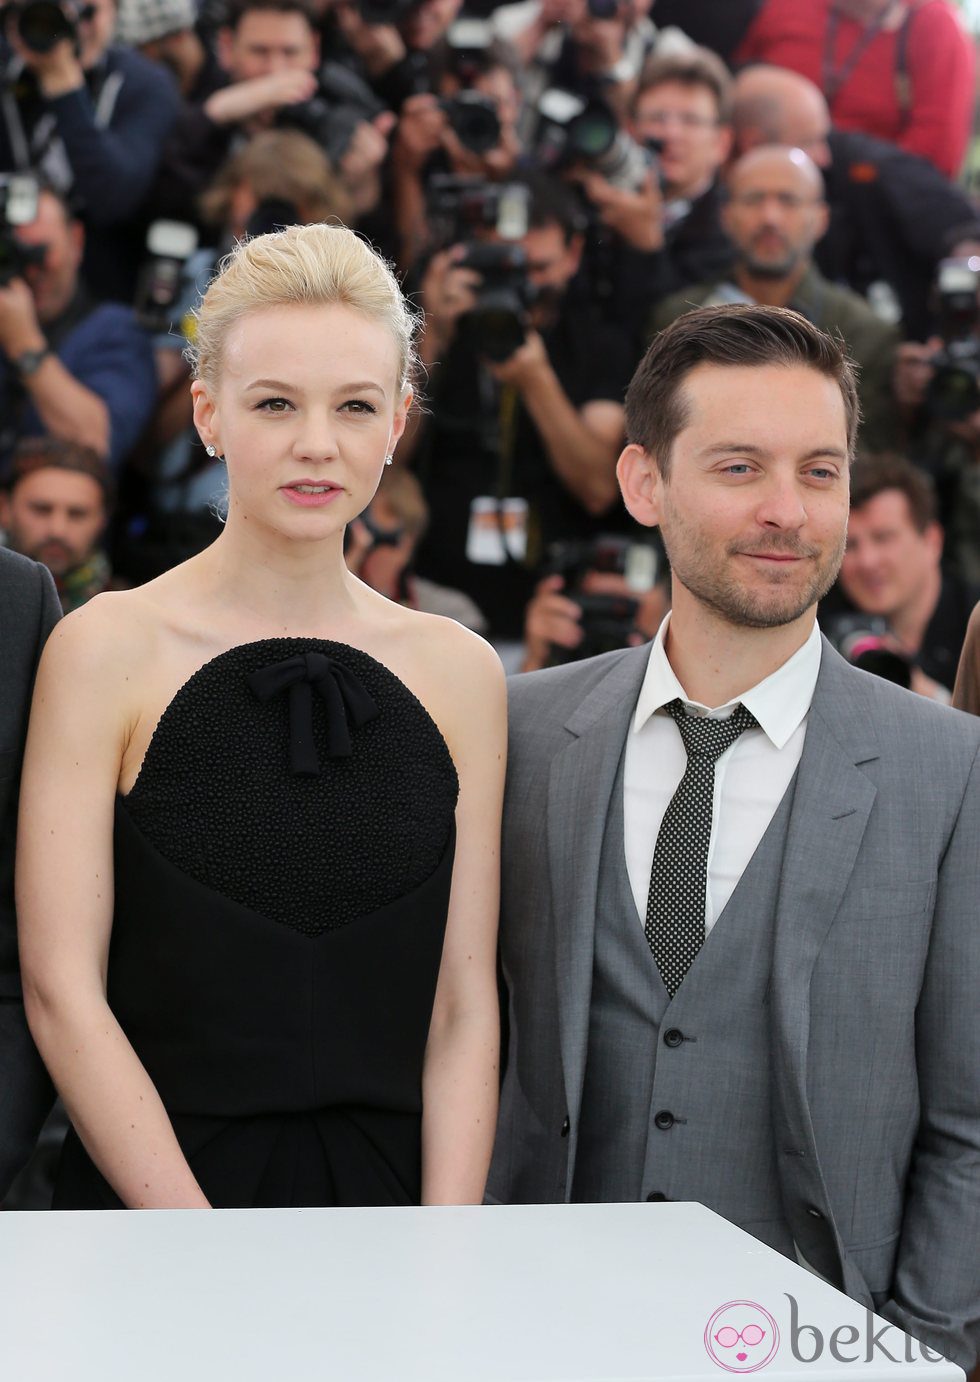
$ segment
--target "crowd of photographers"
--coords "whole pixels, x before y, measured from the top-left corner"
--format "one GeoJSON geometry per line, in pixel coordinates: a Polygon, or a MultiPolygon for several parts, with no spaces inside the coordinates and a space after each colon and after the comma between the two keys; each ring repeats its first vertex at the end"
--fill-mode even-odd
{"type": "Polygon", "coordinates": [[[238,238],[294,222],[337,220],[356,226],[393,260],[420,311],[424,398],[376,502],[349,535],[349,563],[390,597],[449,614],[488,634],[515,666],[538,667],[652,637],[668,605],[665,558],[654,536],[631,525],[618,502],[614,463],[623,443],[623,392],[650,336],[693,305],[744,300],[792,307],[845,339],[861,368],[864,454],[855,476],[851,548],[821,623],[851,657],[930,696],[949,697],[967,620],[980,590],[980,212],[955,179],[972,125],[973,51],[949,0],[513,0],[201,0],[16,0],[4,8],[0,142],[0,515],[7,543],[50,565],[67,609],[112,584],[141,582],[199,550],[219,531],[224,477],[192,431],[185,347],[193,307],[222,253],[238,238]]]}

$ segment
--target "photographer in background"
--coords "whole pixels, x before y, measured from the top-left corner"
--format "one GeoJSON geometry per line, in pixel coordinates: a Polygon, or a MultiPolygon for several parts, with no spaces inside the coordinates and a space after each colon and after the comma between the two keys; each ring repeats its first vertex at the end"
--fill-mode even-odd
{"type": "Polygon", "coordinates": [[[200,36],[196,27],[197,7],[194,0],[119,0],[116,28],[116,41],[138,50],[144,57],[169,69],[176,81],[182,99],[193,104],[201,102],[221,84],[222,74],[216,57],[200,36]]]}
{"type": "Polygon", "coordinates": [[[0,171],[38,172],[63,195],[70,194],[90,234],[85,264],[86,278],[95,296],[130,300],[141,247],[141,226],[134,221],[159,165],[165,140],[178,114],[178,94],[170,74],[138,53],[111,43],[115,16],[114,0],[58,0],[22,0],[5,8],[6,67],[3,81],[8,94],[0,104],[0,171]]]}
{"type": "Polygon", "coordinates": [[[821,627],[846,655],[853,647],[877,654],[888,653],[907,665],[910,689],[934,699],[949,700],[970,614],[980,593],[942,565],[943,531],[938,519],[936,497],[928,477],[900,455],[865,456],[852,466],[847,546],[837,585],[821,606],[821,627]]]}
{"type": "Polygon", "coordinates": [[[910,457],[931,475],[938,493],[940,517],[946,529],[948,561],[969,583],[980,586],[980,225],[951,230],[948,256],[937,267],[933,302],[940,333],[926,342],[907,341],[898,348],[894,374],[894,394],[908,430],[910,457]]]}
{"type": "Polygon", "coordinates": [[[435,80],[435,91],[408,96],[401,108],[391,147],[390,182],[398,261],[406,272],[434,247],[426,197],[433,174],[465,176],[498,182],[513,175],[522,152],[517,130],[522,106],[513,54],[501,44],[490,42],[488,26],[468,22],[450,30],[441,71],[435,80]]]}
{"type": "Polygon", "coordinates": [[[623,392],[633,364],[624,341],[600,321],[592,309],[569,301],[566,290],[580,263],[583,241],[579,213],[570,190],[541,174],[522,180],[528,194],[527,231],[518,242],[502,242],[498,234],[436,254],[424,278],[419,298],[426,319],[419,351],[430,372],[430,408],[413,438],[417,468],[431,511],[431,530],[419,551],[419,573],[469,594],[482,609],[495,639],[520,639],[526,605],[549,543],[558,539],[586,538],[609,527],[605,516],[619,497],[614,468],[623,437],[623,392]]]}
{"type": "Polygon", "coordinates": [[[640,644],[654,638],[669,606],[669,572],[661,543],[644,532],[642,541],[619,535],[600,536],[586,543],[555,543],[548,554],[551,573],[540,581],[526,611],[523,671],[532,671],[640,644]]]}
{"type": "Polygon", "coordinates": [[[0,292],[0,473],[19,438],[46,434],[90,448],[118,468],[148,420],[156,400],[156,382],[149,340],[137,325],[131,309],[115,303],[96,303],[78,274],[86,241],[82,226],[59,196],[30,182],[36,201],[22,192],[19,181],[6,184],[0,236],[5,242],[0,292]]]}
{"type": "Polygon", "coordinates": [[[379,170],[387,151],[386,132],[392,121],[372,94],[353,74],[337,73],[335,65],[321,70],[320,44],[312,8],[305,0],[235,0],[218,35],[217,53],[221,69],[218,86],[198,103],[186,103],[168,147],[151,202],[153,214],[182,220],[193,219],[195,205],[226,159],[259,131],[276,125],[302,129],[321,145],[351,195],[354,215],[366,213],[376,204],[380,191],[379,170]],[[327,95],[324,88],[338,82],[351,87],[345,96],[327,95]]]}
{"type": "Polygon", "coordinates": [[[115,486],[108,465],[91,450],[69,442],[42,437],[21,442],[16,449],[6,490],[0,493],[0,526],[6,535],[6,546],[47,566],[54,578],[64,613],[70,612],[105,590],[125,588],[113,578],[109,561],[101,545],[114,502],[115,486]]]}
{"type": "Polygon", "coordinates": [[[645,63],[658,44],[687,48],[691,45],[679,29],[664,36],[650,20],[651,0],[522,0],[500,7],[493,14],[494,31],[512,43],[528,70],[529,95],[535,100],[547,87],[555,86],[575,92],[587,98],[601,95],[624,117],[645,63]]]}
{"type": "MultiPolygon", "coordinates": [[[[628,130],[636,142],[653,150],[653,166],[640,188],[616,186],[597,171],[581,170],[576,174],[600,222],[599,255],[607,254],[608,230],[616,234],[612,274],[611,315],[640,341],[651,310],[669,294],[727,271],[733,254],[720,220],[722,192],[718,178],[731,150],[731,79],[719,57],[705,48],[692,48],[688,53],[653,58],[646,67],[631,108],[628,130]]],[[[590,278],[594,281],[602,272],[590,254],[590,278]]]]}

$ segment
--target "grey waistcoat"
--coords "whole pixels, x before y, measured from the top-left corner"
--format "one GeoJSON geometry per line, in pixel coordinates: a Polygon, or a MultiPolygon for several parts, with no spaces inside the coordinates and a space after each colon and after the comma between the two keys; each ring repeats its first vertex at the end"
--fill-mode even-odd
{"type": "Polygon", "coordinates": [[[795,782],[791,784],[728,903],[672,1001],[667,994],[638,917],[625,862],[623,812],[623,764],[621,760],[611,800],[600,864],[588,1049],[573,1196],[576,1201],[636,1201],[650,1197],[701,1202],[786,1254],[793,1255],[792,1237],[785,1222],[778,1187],[770,1105],[769,981],[778,883],[795,782]]]}

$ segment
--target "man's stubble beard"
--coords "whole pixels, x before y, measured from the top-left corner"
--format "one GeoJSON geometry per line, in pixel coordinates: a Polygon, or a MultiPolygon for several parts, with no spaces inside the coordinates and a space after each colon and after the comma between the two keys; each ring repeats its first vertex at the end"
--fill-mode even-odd
{"type": "MultiPolygon", "coordinates": [[[[755,628],[778,628],[795,622],[826,595],[835,582],[843,559],[846,542],[846,528],[842,533],[838,544],[822,562],[815,563],[810,580],[790,604],[776,600],[766,601],[765,592],[751,591],[726,575],[727,568],[719,570],[704,547],[687,528],[691,541],[677,544],[670,538],[662,524],[661,532],[672,573],[700,603],[734,627],[755,628]],[[674,559],[679,545],[683,549],[680,562],[674,559]]],[[[796,539],[784,537],[775,542],[755,541],[750,548],[756,554],[770,551],[805,556],[815,556],[817,550],[796,539]]],[[[745,548],[745,542],[726,546],[725,555],[730,560],[745,548]]],[[[774,580],[769,588],[775,598],[783,589],[787,599],[792,592],[785,589],[782,581],[774,580]]],[[[675,533],[687,527],[678,519],[670,524],[675,533]]]]}

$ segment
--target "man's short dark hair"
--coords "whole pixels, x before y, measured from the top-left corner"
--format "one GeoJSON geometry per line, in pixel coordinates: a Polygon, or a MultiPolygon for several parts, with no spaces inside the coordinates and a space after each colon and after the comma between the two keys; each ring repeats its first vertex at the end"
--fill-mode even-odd
{"type": "Polygon", "coordinates": [[[929,476],[899,453],[862,454],[854,464],[851,473],[850,507],[852,511],[861,508],[880,493],[893,490],[905,495],[910,517],[917,531],[921,533],[938,520],[938,507],[934,486],[929,476]]]}
{"type": "Polygon", "coordinates": [[[668,479],[672,444],[688,422],[688,402],[682,387],[689,372],[703,363],[726,367],[803,366],[816,370],[835,381],[841,390],[846,415],[849,453],[853,455],[860,414],[854,366],[841,340],[822,331],[791,309],[743,304],[696,308],[677,319],[653,338],[628,387],[625,403],[627,438],[654,456],[663,479],[668,479]]]}
{"type": "Polygon", "coordinates": [[[640,96],[651,89],[670,82],[689,87],[700,87],[708,90],[715,101],[719,123],[728,124],[732,118],[733,84],[732,78],[723,60],[707,48],[696,47],[689,51],[661,56],[653,55],[643,68],[633,105],[640,96]]]}
{"type": "Polygon", "coordinates": [[[115,485],[114,478],[107,462],[90,448],[71,441],[41,436],[22,439],[15,447],[5,484],[8,493],[13,493],[20,481],[35,472],[47,469],[57,469],[85,474],[94,480],[101,488],[107,514],[111,512],[115,499],[115,485]]]}
{"type": "Polygon", "coordinates": [[[567,243],[577,234],[585,231],[586,221],[580,203],[574,192],[567,184],[544,172],[533,170],[511,180],[526,187],[529,193],[528,210],[528,225],[530,229],[538,229],[554,224],[559,226],[567,243]]]}
{"type": "Polygon", "coordinates": [[[226,14],[226,27],[235,31],[248,13],[260,11],[270,11],[286,14],[297,13],[306,19],[312,29],[316,29],[316,16],[311,0],[230,0],[226,14]]]}

